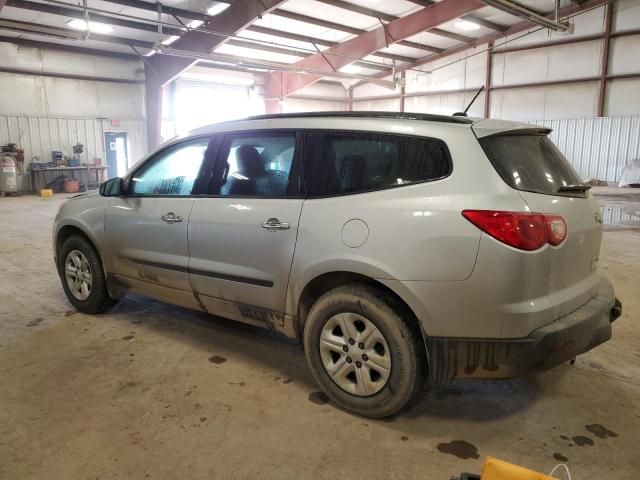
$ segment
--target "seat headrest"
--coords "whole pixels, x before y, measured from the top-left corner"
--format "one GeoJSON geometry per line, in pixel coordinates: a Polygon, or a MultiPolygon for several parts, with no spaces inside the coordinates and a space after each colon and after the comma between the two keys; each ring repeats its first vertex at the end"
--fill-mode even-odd
{"type": "Polygon", "coordinates": [[[238,168],[239,171],[248,177],[252,178],[266,174],[264,162],[260,154],[254,146],[244,145],[238,148],[236,152],[236,156],[238,168]]]}

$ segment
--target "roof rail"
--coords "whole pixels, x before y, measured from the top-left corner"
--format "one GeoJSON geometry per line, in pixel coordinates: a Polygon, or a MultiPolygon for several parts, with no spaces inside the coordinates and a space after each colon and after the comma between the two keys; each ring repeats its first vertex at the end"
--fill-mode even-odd
{"type": "Polygon", "coordinates": [[[253,116],[242,119],[234,120],[234,122],[246,120],[263,120],[285,118],[318,118],[337,117],[360,118],[385,118],[403,120],[415,120],[462,124],[471,124],[475,122],[467,117],[458,117],[443,115],[419,113],[401,112],[367,111],[324,111],[320,112],[308,112],[275,114],[269,114],[253,116]]]}

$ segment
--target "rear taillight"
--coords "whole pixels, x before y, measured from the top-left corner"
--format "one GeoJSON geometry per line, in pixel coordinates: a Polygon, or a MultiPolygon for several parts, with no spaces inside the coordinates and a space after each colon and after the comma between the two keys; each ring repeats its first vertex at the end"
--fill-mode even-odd
{"type": "Polygon", "coordinates": [[[554,246],[561,244],[565,239],[567,235],[567,226],[565,221],[562,216],[556,215],[550,215],[546,214],[544,215],[546,222],[548,237],[548,243],[554,246]]]}
{"type": "Polygon", "coordinates": [[[561,244],[567,236],[567,227],[563,218],[558,215],[501,211],[477,210],[463,210],[462,215],[468,220],[483,231],[501,242],[518,249],[529,251],[537,250],[548,243],[554,246],[561,244]]]}

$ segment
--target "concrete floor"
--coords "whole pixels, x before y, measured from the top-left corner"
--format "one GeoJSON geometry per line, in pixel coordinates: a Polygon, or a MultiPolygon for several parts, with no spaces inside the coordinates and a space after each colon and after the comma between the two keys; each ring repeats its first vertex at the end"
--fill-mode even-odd
{"type": "MultiPolygon", "coordinates": [[[[565,460],[575,478],[635,479],[640,469],[640,324],[640,227],[631,225],[607,228],[601,256],[602,269],[613,279],[625,313],[615,324],[613,340],[578,359],[574,367],[565,365],[530,378],[497,382],[465,382],[426,392],[414,408],[391,421],[372,421],[349,415],[322,401],[299,348],[283,338],[258,329],[136,297],[126,297],[112,312],[97,317],[76,313],[66,301],[53,267],[49,227],[63,196],[47,199],[29,197],[0,199],[0,357],[0,479],[207,478],[368,478],[403,478],[446,479],[463,471],[478,472],[487,454],[545,472],[565,460]]],[[[620,197],[614,189],[603,198],[606,203],[638,208],[640,198],[620,197]]]]}

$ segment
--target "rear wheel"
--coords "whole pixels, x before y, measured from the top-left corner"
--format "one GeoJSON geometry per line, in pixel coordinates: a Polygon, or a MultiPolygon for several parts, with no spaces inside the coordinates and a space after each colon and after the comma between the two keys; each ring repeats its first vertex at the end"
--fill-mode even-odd
{"type": "Polygon", "coordinates": [[[426,363],[426,356],[421,336],[417,326],[407,319],[392,297],[374,287],[358,284],[354,284],[336,288],[326,293],[317,300],[308,313],[304,330],[305,353],[314,376],[332,401],[344,409],[366,417],[379,418],[394,415],[411,403],[422,388],[426,363]]]}
{"type": "Polygon", "coordinates": [[[104,312],[117,303],[117,299],[113,299],[108,292],[102,263],[93,245],[85,237],[74,235],[65,240],[58,254],[58,268],[64,291],[68,299],[79,311],[92,314],[104,312]]]}

